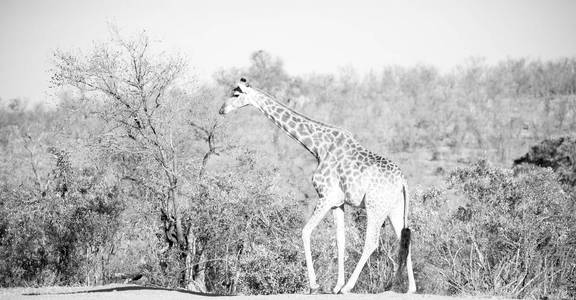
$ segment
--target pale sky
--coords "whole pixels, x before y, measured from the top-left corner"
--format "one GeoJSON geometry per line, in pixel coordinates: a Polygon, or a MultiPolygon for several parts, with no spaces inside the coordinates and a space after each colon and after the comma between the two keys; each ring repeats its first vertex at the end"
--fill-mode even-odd
{"type": "Polygon", "coordinates": [[[211,73],[221,68],[247,66],[250,53],[262,49],[282,58],[287,71],[294,75],[337,71],[341,67],[353,67],[362,72],[392,64],[408,66],[423,63],[447,70],[471,57],[484,57],[489,63],[508,58],[551,59],[576,55],[576,0],[424,0],[372,1],[298,0],[276,1],[269,0],[199,1],[107,0],[90,1],[70,0],[0,0],[0,98],[25,97],[34,102],[45,102],[49,97],[49,73],[51,53],[56,49],[88,51],[95,42],[108,40],[108,23],[116,23],[122,32],[133,33],[144,30],[155,40],[161,41],[160,48],[186,56],[192,72],[207,80],[211,73]]]}

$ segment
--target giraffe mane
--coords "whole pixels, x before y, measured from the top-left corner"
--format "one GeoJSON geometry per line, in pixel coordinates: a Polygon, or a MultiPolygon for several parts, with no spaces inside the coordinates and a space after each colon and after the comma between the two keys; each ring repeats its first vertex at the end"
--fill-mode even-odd
{"type": "Polygon", "coordinates": [[[289,110],[293,112],[296,115],[308,121],[319,124],[319,125],[327,127],[338,130],[345,131],[347,130],[345,130],[336,126],[329,124],[316,120],[313,119],[304,114],[289,107],[284,103],[275,97],[264,91],[260,89],[253,87],[249,87],[256,91],[270,98],[271,99],[275,100],[276,103],[284,108],[289,110]]]}

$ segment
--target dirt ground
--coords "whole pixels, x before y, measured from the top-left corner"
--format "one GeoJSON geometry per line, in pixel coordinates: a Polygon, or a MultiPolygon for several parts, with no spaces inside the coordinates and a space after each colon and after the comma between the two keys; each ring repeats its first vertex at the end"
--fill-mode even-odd
{"type": "Polygon", "coordinates": [[[391,292],[387,292],[379,294],[355,294],[341,295],[323,294],[309,295],[295,294],[273,295],[251,296],[219,296],[195,293],[182,290],[174,290],[134,285],[107,285],[98,287],[55,287],[33,288],[20,288],[0,289],[0,299],[56,299],[60,300],[71,299],[89,299],[93,300],[116,299],[138,300],[157,299],[177,299],[200,300],[216,299],[245,300],[250,299],[265,300],[278,299],[339,300],[351,299],[368,300],[382,299],[399,300],[406,300],[410,299],[421,300],[488,299],[503,299],[494,297],[453,297],[434,295],[414,294],[408,295],[391,292]]]}

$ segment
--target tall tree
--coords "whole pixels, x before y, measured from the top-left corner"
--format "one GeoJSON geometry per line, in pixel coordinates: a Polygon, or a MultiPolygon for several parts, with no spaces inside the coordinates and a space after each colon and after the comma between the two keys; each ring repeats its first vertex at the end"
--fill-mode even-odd
{"type": "Polygon", "coordinates": [[[167,247],[162,250],[177,249],[181,264],[187,264],[186,272],[182,272],[180,284],[203,290],[203,283],[195,285],[188,281],[194,280],[190,255],[197,255],[193,245],[194,234],[182,222],[182,211],[189,186],[193,186],[205,172],[208,159],[217,152],[215,136],[219,126],[215,118],[200,121],[191,119],[195,114],[195,97],[179,86],[196,85],[188,81],[184,82],[186,66],[182,58],[155,52],[147,36],[143,34],[133,39],[124,39],[114,30],[111,42],[96,46],[90,54],[84,55],[61,51],[55,52],[52,82],[57,86],[71,86],[77,88],[84,104],[93,106],[92,112],[108,124],[107,133],[101,137],[101,143],[121,156],[135,157],[137,162],[125,170],[124,179],[151,190],[156,195],[167,247]],[[200,155],[202,163],[197,163],[198,152],[193,150],[195,143],[205,143],[208,147],[206,153],[200,155]]]}

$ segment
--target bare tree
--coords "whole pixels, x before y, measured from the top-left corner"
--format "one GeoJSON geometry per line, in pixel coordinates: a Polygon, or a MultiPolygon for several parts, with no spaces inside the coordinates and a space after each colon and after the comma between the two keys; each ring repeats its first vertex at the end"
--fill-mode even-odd
{"type": "Polygon", "coordinates": [[[159,211],[163,226],[167,245],[163,251],[176,247],[181,251],[181,261],[187,262],[186,271],[181,274],[181,284],[201,290],[204,289],[204,283],[194,285],[187,281],[194,279],[191,262],[198,260],[187,257],[198,253],[195,249],[194,234],[182,224],[182,206],[186,197],[183,186],[196,184],[198,176],[204,176],[209,157],[219,152],[214,138],[219,127],[217,121],[203,122],[189,119],[194,115],[192,96],[179,86],[193,83],[183,81],[186,66],[182,58],[154,52],[147,36],[143,34],[134,39],[124,39],[113,29],[113,38],[111,42],[95,47],[91,54],[84,56],[58,50],[54,55],[54,67],[52,81],[56,86],[71,86],[78,89],[86,105],[96,105],[92,112],[105,121],[110,127],[107,134],[101,138],[106,141],[106,145],[120,152],[136,154],[143,158],[146,163],[146,177],[128,173],[123,178],[154,190],[159,197],[159,211]],[[197,165],[198,152],[192,151],[192,143],[207,143],[208,149],[196,170],[191,170],[191,165],[197,165]]]}

